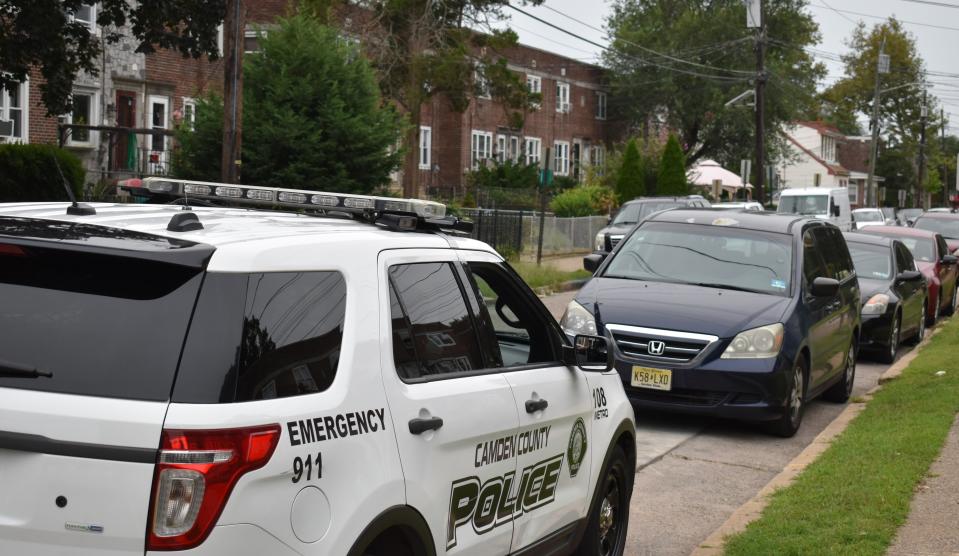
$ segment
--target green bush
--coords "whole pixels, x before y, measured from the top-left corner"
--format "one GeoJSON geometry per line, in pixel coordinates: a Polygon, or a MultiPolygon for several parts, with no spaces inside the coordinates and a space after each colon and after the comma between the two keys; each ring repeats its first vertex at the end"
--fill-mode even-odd
{"type": "Polygon", "coordinates": [[[26,145],[13,144],[0,146],[0,202],[47,201],[68,201],[60,174],[57,169],[57,163],[79,200],[85,179],[85,171],[79,159],[68,151],[49,145],[32,144],[26,145]]]}
{"type": "Polygon", "coordinates": [[[619,202],[623,203],[644,195],[646,191],[645,183],[646,179],[646,169],[635,139],[630,139],[622,156],[621,165],[616,174],[615,187],[619,202]]]}
{"type": "Polygon", "coordinates": [[[656,194],[662,196],[681,196],[689,193],[686,171],[685,156],[676,136],[671,134],[666,144],[662,157],[659,169],[656,194]]]}
{"type": "Polygon", "coordinates": [[[466,178],[467,183],[473,188],[485,189],[496,188],[523,189],[532,189],[537,188],[539,168],[535,165],[530,165],[523,163],[508,160],[504,162],[492,161],[468,172],[466,178]]]}
{"type": "Polygon", "coordinates": [[[571,217],[588,216],[607,213],[614,200],[614,194],[610,189],[599,186],[583,186],[564,191],[553,198],[549,206],[556,216],[563,217],[571,217]]]}

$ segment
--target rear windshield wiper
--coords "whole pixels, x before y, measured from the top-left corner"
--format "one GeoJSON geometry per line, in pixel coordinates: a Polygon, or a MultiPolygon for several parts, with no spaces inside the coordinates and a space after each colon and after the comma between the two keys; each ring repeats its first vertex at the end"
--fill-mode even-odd
{"type": "Polygon", "coordinates": [[[11,362],[0,360],[0,378],[35,378],[42,377],[51,378],[54,373],[11,362]]]}
{"type": "Polygon", "coordinates": [[[770,292],[761,290],[720,283],[697,282],[693,283],[692,282],[688,284],[704,287],[723,289],[755,293],[760,293],[765,294],[770,292]]]}

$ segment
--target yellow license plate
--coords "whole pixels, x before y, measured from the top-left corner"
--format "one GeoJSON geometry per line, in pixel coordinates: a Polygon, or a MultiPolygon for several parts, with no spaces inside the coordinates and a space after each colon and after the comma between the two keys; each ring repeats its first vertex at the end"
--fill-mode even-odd
{"type": "Polygon", "coordinates": [[[671,390],[671,386],[672,370],[652,368],[639,366],[633,366],[632,373],[631,385],[635,387],[644,388],[667,391],[671,390]]]}

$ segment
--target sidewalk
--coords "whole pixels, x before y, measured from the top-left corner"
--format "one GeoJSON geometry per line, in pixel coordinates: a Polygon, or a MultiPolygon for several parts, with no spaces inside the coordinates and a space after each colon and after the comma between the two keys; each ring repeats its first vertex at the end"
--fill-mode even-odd
{"type": "MultiPolygon", "coordinates": [[[[573,255],[554,257],[543,257],[542,264],[551,266],[562,271],[569,272],[583,269],[583,257],[588,254],[584,252],[573,255]]],[[[535,262],[535,257],[532,261],[535,262]]]]}
{"type": "Polygon", "coordinates": [[[905,524],[901,527],[893,544],[888,553],[891,556],[959,555],[959,416],[954,422],[940,456],[932,465],[927,479],[921,482],[912,501],[909,515],[905,524]]]}

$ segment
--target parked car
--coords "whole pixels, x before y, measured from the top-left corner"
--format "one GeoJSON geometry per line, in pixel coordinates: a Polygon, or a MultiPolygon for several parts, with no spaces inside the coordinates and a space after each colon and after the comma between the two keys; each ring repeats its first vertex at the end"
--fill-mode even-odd
{"type": "Polygon", "coordinates": [[[908,226],[912,226],[916,218],[917,218],[925,212],[922,208],[907,208],[905,209],[901,209],[899,212],[900,225],[908,226]]]}
{"type": "Polygon", "coordinates": [[[958,254],[959,248],[959,214],[955,213],[931,212],[927,212],[916,218],[913,227],[919,229],[929,230],[941,234],[946,241],[948,248],[952,254],[958,254]]]}
{"type": "Polygon", "coordinates": [[[886,220],[885,216],[881,210],[877,208],[862,208],[856,209],[851,212],[854,230],[858,230],[869,226],[890,224],[886,220]]]}
{"type": "Polygon", "coordinates": [[[763,212],[765,209],[761,203],[753,201],[748,201],[744,202],[731,202],[713,203],[711,208],[715,208],[727,210],[742,210],[759,212],[763,212]]]}
{"type": "Polygon", "coordinates": [[[788,188],[783,190],[776,211],[780,213],[808,216],[831,222],[842,230],[847,231],[852,230],[852,221],[851,210],[847,188],[807,187],[809,188],[788,188]]]}
{"type": "Polygon", "coordinates": [[[853,385],[860,324],[860,291],[853,264],[839,228],[816,218],[768,213],[731,213],[714,210],[676,209],[652,215],[634,229],[611,255],[591,254],[584,259],[585,268],[596,272],[567,308],[560,324],[569,337],[592,331],[612,337],[616,367],[634,406],[766,422],[771,432],[788,437],[799,429],[806,404],[820,394],[833,401],[845,402],[853,385]]]}
{"type": "Polygon", "coordinates": [[[901,223],[898,214],[897,208],[893,207],[882,207],[879,209],[883,212],[887,225],[901,225],[901,223]]]}
{"type": "Polygon", "coordinates": [[[613,250],[620,240],[638,223],[653,213],[664,210],[683,207],[710,207],[710,202],[700,195],[691,195],[683,197],[646,197],[634,199],[623,204],[608,226],[601,229],[595,237],[594,245],[596,253],[607,253],[613,250]]]}
{"type": "Polygon", "coordinates": [[[900,240],[889,237],[846,232],[844,236],[853,260],[860,286],[862,306],[862,329],[860,335],[861,350],[874,352],[883,363],[893,363],[902,338],[918,343],[924,337],[927,290],[927,284],[907,247],[900,240]]]}
{"type": "Polygon", "coordinates": [[[895,238],[903,242],[913,255],[919,269],[927,280],[928,286],[927,325],[933,324],[941,314],[951,315],[955,312],[957,303],[957,277],[959,273],[956,256],[951,254],[942,235],[931,231],[912,228],[885,226],[873,226],[865,229],[862,233],[875,234],[895,238]]]}
{"type": "Polygon", "coordinates": [[[956,210],[951,207],[933,207],[935,208],[931,208],[926,212],[933,213],[954,213],[955,211],[956,210]]]}

